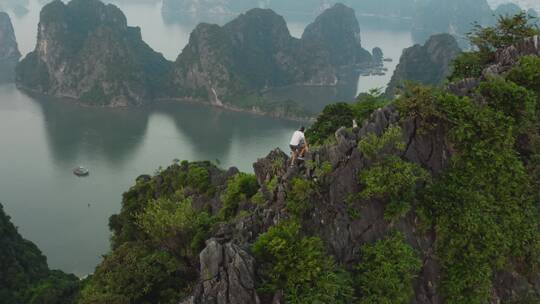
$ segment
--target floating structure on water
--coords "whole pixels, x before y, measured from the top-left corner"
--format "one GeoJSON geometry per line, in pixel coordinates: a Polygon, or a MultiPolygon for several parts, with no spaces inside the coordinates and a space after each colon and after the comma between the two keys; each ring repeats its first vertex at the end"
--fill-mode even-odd
{"type": "Polygon", "coordinates": [[[89,170],[81,166],[79,166],[73,170],[73,174],[80,177],[87,176],[89,175],[89,170]]]}

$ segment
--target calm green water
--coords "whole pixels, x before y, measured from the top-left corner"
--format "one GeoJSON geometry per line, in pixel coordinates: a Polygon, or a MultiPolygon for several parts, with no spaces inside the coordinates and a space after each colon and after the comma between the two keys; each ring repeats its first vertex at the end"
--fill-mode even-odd
{"type": "MultiPolygon", "coordinates": [[[[119,211],[122,193],[130,187],[138,175],[153,172],[159,167],[169,165],[174,158],[192,160],[219,160],[222,167],[235,166],[244,171],[251,171],[253,162],[277,146],[286,150],[290,134],[297,127],[295,123],[241,113],[226,112],[209,107],[177,103],[125,110],[85,108],[64,102],[33,99],[20,92],[12,85],[0,86],[0,200],[24,237],[36,243],[46,255],[52,267],[82,275],[90,273],[109,248],[108,216],[119,211]],[[88,178],[76,178],[71,172],[77,165],[84,165],[92,171],[88,178]]],[[[388,82],[402,49],[412,45],[409,31],[387,31],[362,28],[363,44],[367,47],[380,46],[387,55],[396,61],[387,64],[390,70],[387,76],[361,78],[357,87],[344,90],[316,88],[308,90],[276,90],[278,97],[304,97],[314,107],[320,109],[326,103],[351,100],[356,93],[383,86],[388,82]]],[[[186,43],[195,24],[168,24],[162,19],[160,1],[152,1],[148,4],[137,4],[130,0],[118,0],[117,3],[127,16],[129,24],[141,26],[144,41],[173,61],[186,43]]],[[[17,16],[8,10],[12,18],[21,51],[24,55],[34,49],[39,12],[44,1],[30,0],[28,14],[17,16]]],[[[293,36],[300,37],[305,26],[304,22],[289,21],[289,27],[293,36]]]]}
{"type": "Polygon", "coordinates": [[[109,232],[107,226],[108,217],[119,210],[122,193],[127,190],[139,174],[152,173],[157,167],[170,165],[174,158],[193,160],[219,160],[223,167],[235,165],[244,171],[252,171],[252,163],[275,147],[286,148],[290,133],[298,126],[294,123],[240,113],[226,112],[207,107],[188,104],[162,104],[147,108],[120,110],[85,108],[58,101],[35,100],[18,91],[13,85],[0,86],[0,199],[23,235],[37,244],[47,256],[51,266],[82,275],[91,271],[108,248],[109,232]],[[89,178],[77,178],[70,171],[80,164],[87,166],[91,171],[89,178]]]}

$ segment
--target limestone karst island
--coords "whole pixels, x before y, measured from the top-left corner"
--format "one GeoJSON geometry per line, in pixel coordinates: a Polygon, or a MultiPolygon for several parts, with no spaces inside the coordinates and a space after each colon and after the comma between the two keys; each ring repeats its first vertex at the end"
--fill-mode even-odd
{"type": "Polygon", "coordinates": [[[0,0],[0,304],[540,304],[540,17],[539,0],[0,0]]]}

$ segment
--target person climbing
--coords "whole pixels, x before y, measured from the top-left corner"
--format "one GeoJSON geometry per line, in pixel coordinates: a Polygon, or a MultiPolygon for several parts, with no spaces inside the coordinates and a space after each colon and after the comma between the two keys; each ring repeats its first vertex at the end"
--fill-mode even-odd
{"type": "Polygon", "coordinates": [[[298,159],[302,160],[305,154],[308,150],[308,144],[304,133],[305,129],[304,125],[294,132],[290,141],[290,146],[292,155],[291,160],[291,165],[292,167],[295,163],[297,159],[298,159]]]}

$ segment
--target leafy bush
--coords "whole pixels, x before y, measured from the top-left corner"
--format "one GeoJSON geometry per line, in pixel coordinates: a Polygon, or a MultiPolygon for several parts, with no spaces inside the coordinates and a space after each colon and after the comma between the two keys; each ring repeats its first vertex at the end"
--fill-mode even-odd
{"type": "Polygon", "coordinates": [[[488,105],[496,110],[501,111],[507,116],[513,118],[516,122],[518,131],[522,131],[528,127],[535,120],[536,106],[536,95],[524,88],[513,83],[500,78],[493,78],[483,82],[479,86],[478,91],[488,101],[488,105]]]}
{"type": "Polygon", "coordinates": [[[535,92],[540,99],[540,57],[536,56],[525,56],[519,59],[519,63],[515,66],[508,72],[507,79],[514,82],[535,92]]]}
{"type": "Polygon", "coordinates": [[[449,81],[458,81],[462,79],[471,78],[476,78],[481,76],[482,72],[486,65],[488,60],[486,58],[482,58],[479,54],[470,52],[465,52],[455,58],[452,64],[452,73],[449,77],[449,81]]]}
{"type": "Polygon", "coordinates": [[[382,156],[381,153],[384,149],[388,149],[388,152],[403,151],[405,148],[405,144],[403,141],[403,137],[401,128],[396,125],[392,125],[386,130],[383,135],[379,137],[372,133],[368,134],[367,136],[360,140],[358,144],[358,148],[362,154],[371,159],[373,159],[382,156]]]}
{"type": "Polygon", "coordinates": [[[415,199],[417,186],[419,182],[427,181],[428,177],[427,172],[417,165],[409,162],[404,161],[397,157],[393,156],[389,156],[383,161],[366,170],[361,171],[359,175],[360,182],[364,187],[361,193],[361,197],[368,199],[376,198],[377,199],[388,199],[388,203],[385,209],[385,218],[390,219],[394,219],[404,215],[409,211],[411,202],[415,199]]]}
{"type": "Polygon", "coordinates": [[[139,214],[137,218],[137,224],[149,237],[152,241],[167,248],[172,252],[176,253],[183,257],[189,258],[196,257],[202,248],[205,240],[214,221],[209,214],[203,211],[197,211],[192,208],[190,198],[178,203],[167,199],[159,199],[148,204],[143,213],[139,214]]]}
{"type": "Polygon", "coordinates": [[[323,243],[319,237],[303,237],[300,233],[300,225],[293,221],[287,221],[271,228],[265,233],[260,235],[251,249],[260,263],[261,261],[264,280],[260,289],[262,293],[272,293],[279,289],[283,290],[286,302],[293,304],[318,303],[350,303],[353,298],[353,291],[351,279],[348,273],[338,268],[330,257],[325,252],[323,243]]]}
{"type": "Polygon", "coordinates": [[[40,281],[27,290],[24,297],[26,299],[23,303],[34,304],[50,304],[61,303],[65,304],[76,303],[76,299],[79,293],[80,287],[79,279],[74,275],[69,275],[57,270],[52,270],[48,277],[40,281]]]}
{"type": "Polygon", "coordinates": [[[318,117],[316,122],[307,130],[306,137],[309,144],[314,145],[322,145],[328,137],[332,136],[340,127],[350,127],[354,118],[353,112],[349,104],[345,103],[334,103],[336,104],[327,105],[318,117]]]}
{"type": "Polygon", "coordinates": [[[366,93],[362,93],[357,97],[356,102],[350,105],[353,111],[354,117],[357,121],[359,125],[365,120],[370,117],[373,112],[378,109],[381,108],[390,103],[390,100],[385,97],[381,89],[373,89],[366,93]]]}
{"type": "Polygon", "coordinates": [[[473,31],[467,36],[475,51],[471,52],[466,52],[456,58],[453,65],[453,73],[449,78],[454,81],[465,78],[474,77],[476,78],[480,76],[482,71],[489,63],[493,61],[496,50],[510,46],[517,43],[528,37],[531,37],[540,33],[538,27],[530,23],[529,17],[523,11],[522,13],[510,16],[500,16],[496,26],[484,27],[476,25],[473,31]]]}
{"type": "Polygon", "coordinates": [[[397,304],[409,304],[414,293],[413,286],[413,282],[422,265],[421,261],[414,249],[406,243],[404,238],[400,233],[396,233],[388,238],[379,240],[371,245],[364,245],[361,249],[361,261],[357,268],[357,273],[355,277],[355,282],[360,292],[360,304],[376,304],[380,303],[397,304]]]}
{"type": "Polygon", "coordinates": [[[447,129],[450,123],[444,112],[439,105],[439,100],[442,100],[446,98],[457,98],[457,97],[437,88],[430,87],[419,85],[410,84],[406,89],[405,93],[396,102],[396,106],[402,119],[410,119],[415,121],[416,125],[416,132],[419,134],[423,134],[428,133],[438,128],[442,128],[447,129]]]}
{"type": "Polygon", "coordinates": [[[211,183],[210,174],[211,170],[218,170],[209,162],[204,162],[190,163],[186,161],[182,161],[179,165],[175,164],[163,170],[159,170],[154,177],[147,176],[147,178],[137,180],[136,184],[123,194],[122,204],[122,208],[119,214],[111,216],[109,220],[109,226],[113,233],[112,240],[112,248],[114,249],[125,242],[146,240],[148,236],[137,223],[137,217],[142,213],[149,203],[157,199],[165,199],[175,201],[183,201],[186,192],[193,196],[202,197],[210,196],[214,194],[215,188],[211,183]]]}
{"type": "Polygon", "coordinates": [[[82,291],[80,304],[109,303],[177,303],[178,299],[186,296],[183,289],[187,287],[186,283],[193,279],[194,274],[184,271],[185,265],[165,250],[157,250],[140,243],[125,243],[110,254],[106,256],[82,291]]]}
{"type": "Polygon", "coordinates": [[[207,169],[197,164],[190,164],[187,174],[187,184],[195,189],[200,192],[204,193],[210,190],[211,186],[209,173],[207,169]]]}
{"type": "Polygon", "coordinates": [[[245,202],[256,194],[259,188],[259,186],[256,177],[252,174],[238,173],[227,181],[227,186],[221,198],[223,205],[220,214],[223,219],[228,219],[234,216],[238,211],[238,207],[240,202],[245,202]]]}
{"type": "Polygon", "coordinates": [[[306,137],[309,143],[313,145],[322,145],[326,142],[328,138],[332,137],[337,130],[342,127],[352,127],[353,121],[354,118],[359,125],[370,116],[373,111],[389,103],[389,102],[379,90],[373,90],[369,93],[361,94],[353,104],[341,103],[332,104],[325,107],[323,111],[319,116],[316,121],[306,132],[306,137]]]}
{"type": "Polygon", "coordinates": [[[291,182],[291,188],[288,193],[287,202],[287,208],[290,213],[297,218],[302,218],[311,208],[311,196],[314,192],[314,184],[310,181],[305,179],[299,178],[294,178],[291,182]]]}

